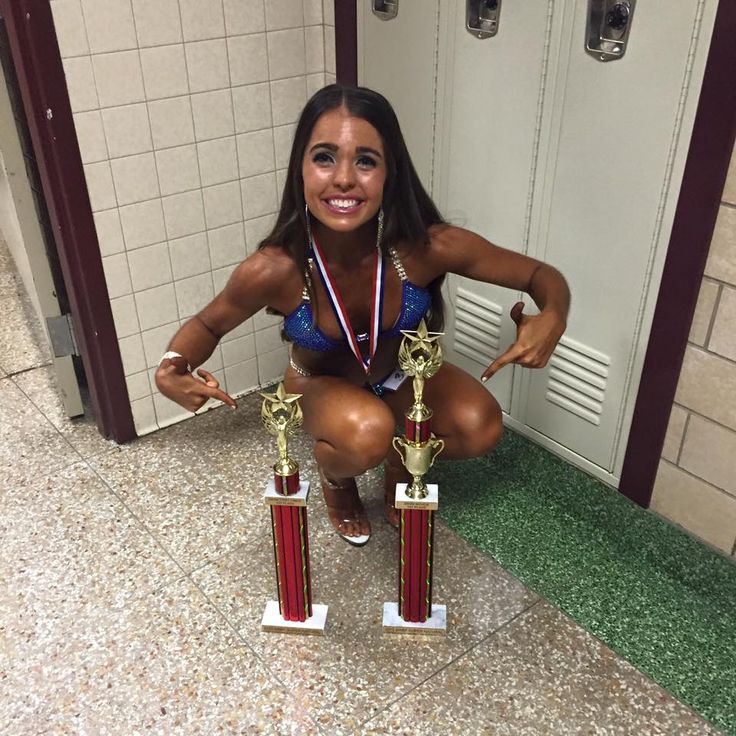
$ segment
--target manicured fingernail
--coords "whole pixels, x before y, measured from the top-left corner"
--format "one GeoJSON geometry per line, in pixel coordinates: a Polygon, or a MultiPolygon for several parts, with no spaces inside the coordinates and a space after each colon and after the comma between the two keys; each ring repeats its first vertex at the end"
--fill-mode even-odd
{"type": "Polygon", "coordinates": [[[488,378],[487,376],[482,376],[481,378],[481,382],[486,382],[488,378]]]}

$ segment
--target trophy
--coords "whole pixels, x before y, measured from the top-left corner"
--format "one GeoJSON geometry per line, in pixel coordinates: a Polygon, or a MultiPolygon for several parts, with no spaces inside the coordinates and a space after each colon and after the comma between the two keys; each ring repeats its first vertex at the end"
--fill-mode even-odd
{"type": "Polygon", "coordinates": [[[395,505],[400,512],[399,602],[384,602],[383,628],[385,632],[425,634],[446,632],[446,606],[432,604],[432,581],[434,512],[438,507],[438,485],[426,483],[423,477],[444,447],[444,441],[435,437],[430,430],[432,411],[423,402],[424,383],[435,374],[443,362],[441,347],[438,340],[442,333],[429,333],[423,319],[416,331],[401,331],[404,336],[399,352],[399,366],[408,375],[413,377],[414,402],[405,415],[404,436],[393,438],[393,445],[413,479],[411,484],[396,484],[395,505]]]}
{"type": "Polygon", "coordinates": [[[260,628],[265,631],[285,633],[323,634],[326,621],[327,605],[312,604],[306,503],[310,484],[300,480],[298,463],[288,456],[287,436],[302,424],[302,413],[298,401],[300,394],[287,394],[281,382],[275,393],[260,393],[264,399],[261,415],[266,430],[277,438],[278,459],[273,468],[274,474],[267,484],[264,499],[271,512],[271,516],[278,599],[267,602],[260,628]]]}

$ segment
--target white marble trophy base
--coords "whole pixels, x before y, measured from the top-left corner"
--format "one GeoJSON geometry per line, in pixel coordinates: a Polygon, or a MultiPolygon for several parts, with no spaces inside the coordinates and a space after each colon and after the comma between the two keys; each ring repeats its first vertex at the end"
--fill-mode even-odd
{"type": "Polygon", "coordinates": [[[275,482],[272,477],[268,481],[264,495],[266,505],[294,506],[306,506],[309,492],[309,481],[300,480],[300,488],[298,492],[291,495],[283,495],[276,490],[275,482]]]}
{"type": "Polygon", "coordinates": [[[429,510],[438,510],[438,484],[427,484],[428,494],[425,498],[419,499],[414,499],[407,495],[406,491],[409,486],[407,483],[397,483],[395,495],[395,508],[400,509],[429,510]]]}
{"type": "Polygon", "coordinates": [[[290,633],[308,635],[324,635],[328,606],[321,604],[312,604],[313,615],[303,622],[297,621],[288,621],[282,618],[277,601],[272,600],[267,602],[261,624],[261,630],[274,633],[290,633]]]}
{"type": "Polygon", "coordinates": [[[446,606],[433,604],[430,615],[425,622],[408,622],[403,620],[399,614],[399,607],[397,602],[385,602],[383,610],[383,632],[388,633],[395,633],[419,635],[427,635],[446,634],[447,626],[446,606]]]}

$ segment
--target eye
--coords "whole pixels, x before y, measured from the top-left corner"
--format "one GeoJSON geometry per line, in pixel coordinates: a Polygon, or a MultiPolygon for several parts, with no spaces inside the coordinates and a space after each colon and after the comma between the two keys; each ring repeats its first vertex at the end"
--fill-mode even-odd
{"type": "Polygon", "coordinates": [[[314,154],[312,159],[314,163],[321,164],[326,164],[333,163],[334,159],[331,153],[324,151],[319,151],[314,154]]]}
{"type": "Polygon", "coordinates": [[[377,162],[373,158],[369,156],[364,155],[357,158],[357,165],[362,168],[375,168],[377,162]]]}

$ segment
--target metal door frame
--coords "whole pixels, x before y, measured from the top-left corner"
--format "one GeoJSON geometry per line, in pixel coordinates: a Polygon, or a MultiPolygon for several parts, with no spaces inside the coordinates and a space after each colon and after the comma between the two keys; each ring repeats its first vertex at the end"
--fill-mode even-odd
{"type": "Polygon", "coordinates": [[[5,19],[13,60],[59,258],[95,419],[101,435],[122,443],[136,437],[131,408],[88,194],[49,0],[0,0],[0,11],[5,19]]]}

